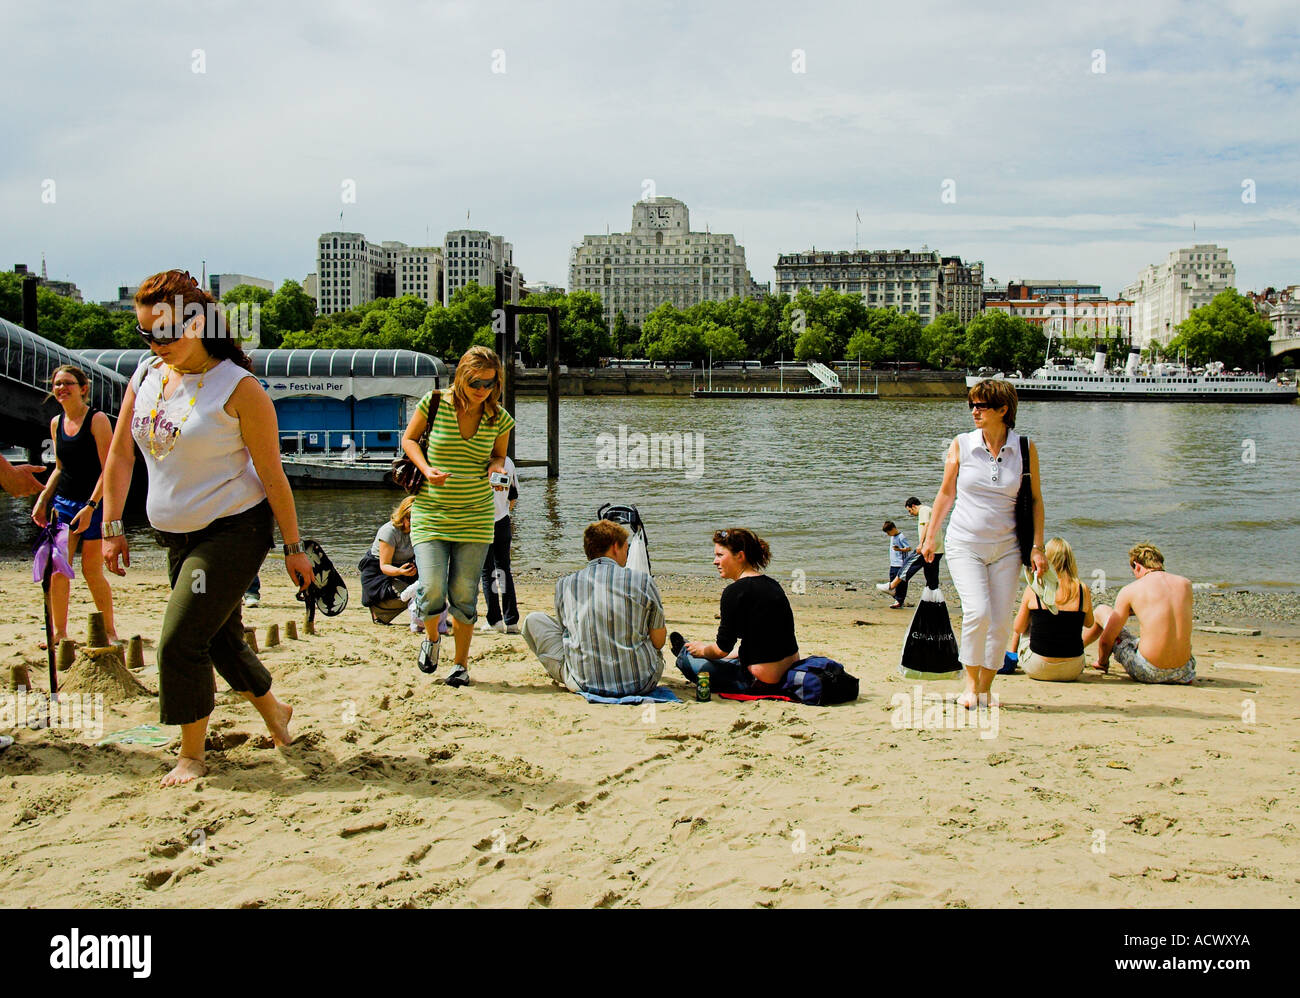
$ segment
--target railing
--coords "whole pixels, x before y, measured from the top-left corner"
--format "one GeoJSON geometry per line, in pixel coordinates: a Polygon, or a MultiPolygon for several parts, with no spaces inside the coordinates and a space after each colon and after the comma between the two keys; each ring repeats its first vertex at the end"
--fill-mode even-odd
{"type": "Polygon", "coordinates": [[[841,386],[839,376],[824,364],[811,360],[807,365],[807,371],[821,382],[825,388],[838,390],[841,386]]]}
{"type": "Polygon", "coordinates": [[[398,430],[317,430],[280,431],[280,449],[282,454],[301,454],[338,456],[346,460],[368,457],[372,449],[387,455],[399,456],[402,431],[398,430]]]}

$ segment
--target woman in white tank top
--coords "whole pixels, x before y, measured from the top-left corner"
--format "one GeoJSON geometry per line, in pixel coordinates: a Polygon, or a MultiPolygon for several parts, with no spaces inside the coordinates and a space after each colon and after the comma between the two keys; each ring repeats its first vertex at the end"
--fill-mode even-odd
{"type": "MultiPolygon", "coordinates": [[[[934,501],[927,532],[920,546],[921,558],[932,561],[945,516],[952,510],[952,519],[944,539],[949,570],[959,594],[963,612],[960,659],[964,667],[965,689],[958,702],[971,709],[987,698],[1010,636],[1021,562],[1015,527],[1015,505],[1022,475],[1020,436],[1014,429],[1018,402],[1014,386],[1002,380],[985,380],[971,387],[967,397],[976,429],[954,438],[948,450],[943,481],[934,501]]],[[[1043,549],[1044,511],[1040,485],[1037,450],[1031,440],[1029,454],[1034,506],[1034,543],[1030,561],[1036,574],[1047,569],[1043,549]]]]}
{"type": "Polygon", "coordinates": [[[227,333],[221,309],[186,271],[166,271],[144,280],[135,297],[138,331],[153,351],[133,376],[124,397],[104,473],[104,559],[109,570],[121,576],[131,561],[121,519],[138,444],[149,474],[147,514],[168,554],[168,571],[172,587],[157,648],[161,723],[181,725],[180,761],[161,782],[167,787],[203,776],[206,728],[215,702],[214,670],[259,710],[276,745],[289,745],[291,708],[272,694],[270,675],[243,639],[242,597],[273,541],[272,520],[277,521],[285,543],[286,571],[301,590],[313,581],[312,569],[301,548],[294,500],[280,461],[276,412],[237,340],[227,333]]]}

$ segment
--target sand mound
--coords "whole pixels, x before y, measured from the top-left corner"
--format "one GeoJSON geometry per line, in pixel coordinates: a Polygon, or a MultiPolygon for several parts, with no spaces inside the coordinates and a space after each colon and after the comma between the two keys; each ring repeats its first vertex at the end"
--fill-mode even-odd
{"type": "Polygon", "coordinates": [[[127,670],[120,649],[114,648],[79,649],[75,662],[60,684],[60,692],[102,695],[104,704],[113,704],[139,697],[155,695],[127,670]]]}

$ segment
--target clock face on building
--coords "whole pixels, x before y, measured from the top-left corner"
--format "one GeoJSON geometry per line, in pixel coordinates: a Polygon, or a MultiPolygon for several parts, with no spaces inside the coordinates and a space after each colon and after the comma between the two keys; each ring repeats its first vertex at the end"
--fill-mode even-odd
{"type": "Polygon", "coordinates": [[[651,228],[665,228],[669,226],[672,218],[672,210],[667,207],[650,207],[648,210],[648,223],[651,228]]]}

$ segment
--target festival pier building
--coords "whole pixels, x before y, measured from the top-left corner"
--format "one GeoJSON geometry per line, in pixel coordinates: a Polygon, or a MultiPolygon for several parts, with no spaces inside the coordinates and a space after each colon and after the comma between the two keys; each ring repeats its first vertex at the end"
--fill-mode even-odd
{"type": "MultiPolygon", "coordinates": [[[[354,447],[359,452],[398,452],[402,433],[419,400],[432,389],[450,385],[450,371],[440,359],[410,350],[257,350],[249,351],[255,374],[276,405],[282,453],[329,453],[354,447]]],[[[78,350],[77,355],[129,378],[150,350],[78,350]]]]}

